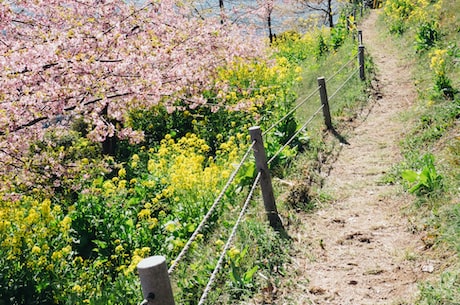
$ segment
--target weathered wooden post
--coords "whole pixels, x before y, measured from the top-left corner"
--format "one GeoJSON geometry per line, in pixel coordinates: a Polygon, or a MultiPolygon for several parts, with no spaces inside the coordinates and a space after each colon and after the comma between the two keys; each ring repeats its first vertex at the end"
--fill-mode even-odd
{"type": "Polygon", "coordinates": [[[365,71],[364,54],[364,47],[363,45],[359,45],[358,59],[359,63],[359,73],[361,80],[365,80],[365,71]]]}
{"type": "Polygon", "coordinates": [[[251,137],[251,141],[255,143],[253,147],[257,170],[261,173],[260,182],[264,204],[268,219],[271,227],[277,230],[282,229],[283,227],[282,223],[277,211],[273,190],[270,172],[268,168],[267,159],[264,147],[261,130],[259,126],[249,127],[249,132],[251,137]]]}
{"type": "Polygon", "coordinates": [[[167,267],[165,257],[161,256],[152,256],[141,260],[137,266],[143,294],[145,300],[142,304],[155,305],[175,305],[167,267]]]}
{"type": "Polygon", "coordinates": [[[324,77],[319,77],[317,80],[318,83],[321,102],[323,106],[322,108],[325,124],[327,128],[327,129],[332,130],[333,128],[331,118],[327,92],[326,86],[326,82],[324,77]]]}

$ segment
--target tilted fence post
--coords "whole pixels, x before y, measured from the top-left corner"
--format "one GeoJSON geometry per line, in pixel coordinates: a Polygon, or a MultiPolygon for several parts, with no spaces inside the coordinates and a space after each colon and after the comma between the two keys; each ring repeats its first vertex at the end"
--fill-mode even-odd
{"type": "Polygon", "coordinates": [[[143,292],[144,300],[141,304],[156,305],[175,305],[173,294],[167,268],[165,257],[161,256],[151,256],[140,261],[137,267],[143,292]]]}
{"type": "Polygon", "coordinates": [[[326,86],[326,82],[324,77],[320,77],[317,79],[318,83],[321,102],[323,106],[322,108],[325,124],[327,128],[327,129],[332,130],[333,128],[331,118],[327,92],[326,86]]]}
{"type": "Polygon", "coordinates": [[[270,173],[268,167],[266,153],[264,147],[261,130],[259,126],[249,127],[249,132],[251,137],[251,141],[255,143],[253,147],[257,170],[261,174],[260,178],[260,182],[264,204],[270,226],[276,230],[283,228],[282,223],[277,211],[270,173]]]}
{"type": "Polygon", "coordinates": [[[359,63],[359,72],[360,78],[361,80],[365,80],[365,71],[364,54],[364,47],[361,43],[361,45],[359,45],[358,59],[359,63]]]}

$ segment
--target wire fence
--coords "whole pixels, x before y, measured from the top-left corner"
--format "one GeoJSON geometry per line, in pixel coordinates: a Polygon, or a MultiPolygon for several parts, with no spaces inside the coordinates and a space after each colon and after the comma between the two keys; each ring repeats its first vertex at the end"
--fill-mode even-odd
{"type": "MultiPolygon", "coordinates": [[[[294,113],[302,106],[319,92],[320,88],[318,86],[316,89],[311,92],[304,98],[294,107],[289,111],[282,117],[265,130],[263,133],[264,137],[266,135],[275,128],[281,123],[294,113]]],[[[327,81],[331,81],[341,72],[348,66],[357,59],[353,57],[346,63],[341,66],[334,74],[327,78],[326,77],[327,81]]],[[[336,91],[333,95],[334,95],[343,88],[346,83],[355,75],[353,73],[336,91]]],[[[358,73],[359,70],[354,71],[358,73]]]]}
{"type": "Polygon", "coordinates": [[[172,263],[167,273],[172,274],[175,268],[181,260],[186,254],[190,248],[191,245],[198,235],[200,233],[220,202],[228,188],[229,188],[231,184],[234,180],[237,174],[247,159],[255,143],[252,143],[247,150],[244,155],[242,159],[230,176],[228,180],[223,188],[206,214],[181,251],[174,261],[172,263]]]}
{"type": "Polygon", "coordinates": [[[297,137],[312,121],[322,109],[323,109],[324,105],[321,105],[315,112],[289,139],[266,163],[271,164],[276,157],[278,157],[280,153],[294,141],[297,137]]]}
{"type": "MultiPolygon", "coordinates": [[[[249,146],[243,155],[240,162],[236,165],[234,170],[202,220],[193,233],[167,271],[167,276],[171,276],[179,264],[186,256],[196,238],[203,230],[228,189],[234,181],[238,173],[247,161],[252,150],[258,162],[255,147],[256,143],[255,139],[249,146]]],[[[258,172],[254,180],[236,221],[220,254],[216,265],[204,289],[200,299],[198,305],[204,305],[222,267],[227,253],[236,235],[239,226],[244,216],[258,184],[261,184],[262,169],[258,168],[258,172]]],[[[268,161],[264,160],[267,166],[273,162],[281,153],[285,149],[298,137],[301,132],[305,130],[318,115],[322,111],[329,111],[328,99],[324,102],[321,95],[321,105],[290,137],[271,157],[268,161]]],[[[279,119],[264,131],[260,136],[265,136],[293,114],[303,105],[320,91],[320,86],[317,88],[300,101],[280,119],[279,119]]],[[[334,98],[350,81],[358,73],[362,67],[358,67],[353,69],[346,79],[338,87],[332,94],[329,99],[334,98]]],[[[327,79],[330,81],[334,78],[354,61],[356,62],[356,58],[352,58],[327,79]]],[[[360,59],[357,63],[361,64],[364,62],[360,59]]],[[[267,214],[274,212],[266,210],[267,214]]],[[[145,299],[142,304],[148,304],[145,299]]]]}
{"type": "Polygon", "coordinates": [[[341,72],[342,72],[343,69],[348,66],[354,61],[356,61],[356,58],[352,57],[354,58],[352,58],[346,63],[339,68],[334,74],[327,78],[326,79],[327,81],[331,81],[341,72]]]}
{"type": "Polygon", "coordinates": [[[262,174],[258,173],[253,183],[249,193],[246,199],[235,224],[232,229],[232,231],[220,255],[219,259],[215,268],[205,288],[198,304],[201,305],[205,302],[214,282],[215,281],[224,261],[225,256],[230,247],[231,244],[236,234],[238,226],[241,222],[251,200],[257,185],[262,174]]]}

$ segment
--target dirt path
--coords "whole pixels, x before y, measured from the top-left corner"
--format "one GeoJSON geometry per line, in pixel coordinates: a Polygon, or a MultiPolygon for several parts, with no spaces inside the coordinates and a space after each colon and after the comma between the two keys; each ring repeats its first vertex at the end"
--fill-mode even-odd
{"type": "Polygon", "coordinates": [[[401,115],[411,104],[416,95],[411,79],[409,66],[400,60],[389,39],[378,34],[375,25],[378,11],[373,11],[360,27],[363,31],[364,43],[368,52],[373,56],[378,72],[380,95],[378,100],[374,101],[369,113],[358,119],[360,123],[349,140],[350,145],[344,146],[325,183],[324,191],[334,197],[334,203],[319,210],[313,214],[301,216],[302,228],[293,235],[296,253],[290,272],[292,276],[282,288],[275,304],[335,304],[339,305],[384,304],[410,304],[417,291],[417,281],[423,277],[422,267],[425,263],[420,255],[424,245],[420,236],[409,231],[410,225],[402,215],[401,209],[411,202],[397,186],[381,184],[381,179],[391,166],[401,160],[398,144],[407,127],[401,119],[401,115]]]}

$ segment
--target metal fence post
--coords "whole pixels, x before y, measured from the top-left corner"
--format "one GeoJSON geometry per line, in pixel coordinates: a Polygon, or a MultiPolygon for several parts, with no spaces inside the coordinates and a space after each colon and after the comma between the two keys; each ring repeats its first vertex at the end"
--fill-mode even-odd
{"type": "Polygon", "coordinates": [[[323,106],[322,108],[323,112],[324,119],[327,129],[332,130],[333,128],[331,118],[327,92],[326,86],[326,82],[324,77],[319,77],[317,80],[318,83],[321,102],[323,106]]]}
{"type": "Polygon", "coordinates": [[[143,294],[145,300],[142,304],[155,305],[175,305],[170,281],[165,257],[161,256],[152,256],[141,260],[137,266],[143,294]]]}
{"type": "Polygon", "coordinates": [[[260,182],[264,204],[268,219],[271,227],[277,230],[283,228],[281,220],[278,214],[276,206],[275,201],[270,173],[268,167],[266,153],[264,147],[261,130],[259,126],[249,127],[249,132],[251,137],[251,141],[255,143],[253,148],[256,164],[256,168],[261,174],[260,178],[260,182]]]}
{"type": "Polygon", "coordinates": [[[365,80],[365,71],[364,54],[364,47],[363,45],[359,45],[358,59],[359,61],[359,73],[361,80],[365,80]]]}
{"type": "Polygon", "coordinates": [[[361,44],[362,46],[363,42],[362,30],[358,30],[358,42],[360,46],[361,44]]]}

